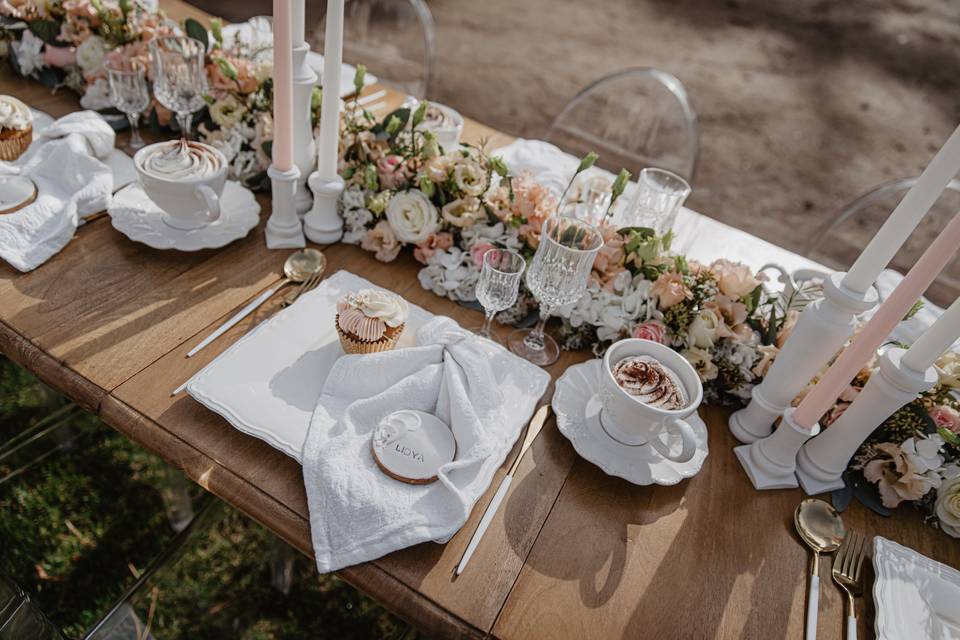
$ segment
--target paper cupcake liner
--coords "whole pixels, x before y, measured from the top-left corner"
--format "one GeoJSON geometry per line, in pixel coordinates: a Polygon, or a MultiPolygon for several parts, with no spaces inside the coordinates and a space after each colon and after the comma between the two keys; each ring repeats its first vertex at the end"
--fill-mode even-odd
{"type": "Polygon", "coordinates": [[[32,140],[32,127],[10,138],[0,140],[0,160],[7,161],[13,161],[20,157],[26,150],[29,146],[32,140]]]}
{"type": "Polygon", "coordinates": [[[341,345],[345,353],[354,354],[365,354],[383,352],[392,350],[395,346],[404,329],[405,324],[395,329],[388,329],[388,333],[380,339],[374,342],[361,341],[353,338],[343,332],[339,325],[338,316],[335,320],[335,327],[337,331],[341,345]]]}

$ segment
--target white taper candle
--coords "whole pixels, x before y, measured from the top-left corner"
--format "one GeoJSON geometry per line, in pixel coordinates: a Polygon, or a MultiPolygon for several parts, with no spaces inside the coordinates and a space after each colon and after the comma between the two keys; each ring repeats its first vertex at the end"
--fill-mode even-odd
{"type": "Polygon", "coordinates": [[[914,185],[907,193],[848,271],[843,280],[843,286],[862,294],[873,284],[879,274],[889,263],[906,240],[939,197],[948,184],[960,171],[960,127],[958,127],[935,156],[914,185]]]}
{"type": "Polygon", "coordinates": [[[343,34],[344,0],[328,0],[326,18],[323,75],[322,79],[323,95],[322,100],[317,173],[323,181],[334,181],[337,175],[337,168],[339,137],[339,113],[343,34]]]}
{"type": "Polygon", "coordinates": [[[923,372],[929,367],[960,338],[960,297],[915,341],[902,357],[902,364],[917,372],[923,372]]]}

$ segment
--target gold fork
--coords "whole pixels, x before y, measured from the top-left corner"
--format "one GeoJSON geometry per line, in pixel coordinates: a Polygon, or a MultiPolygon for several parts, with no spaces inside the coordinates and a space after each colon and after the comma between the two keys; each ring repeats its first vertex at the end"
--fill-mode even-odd
{"type": "Polygon", "coordinates": [[[844,590],[847,596],[848,614],[846,620],[846,640],[856,640],[857,634],[857,624],[854,598],[862,594],[862,565],[866,550],[865,537],[853,530],[848,529],[844,541],[835,555],[832,564],[832,575],[834,582],[844,590]]]}
{"type": "Polygon", "coordinates": [[[281,306],[284,307],[291,305],[302,295],[317,287],[322,279],[323,271],[312,274],[299,288],[287,295],[283,301],[281,306]]]}

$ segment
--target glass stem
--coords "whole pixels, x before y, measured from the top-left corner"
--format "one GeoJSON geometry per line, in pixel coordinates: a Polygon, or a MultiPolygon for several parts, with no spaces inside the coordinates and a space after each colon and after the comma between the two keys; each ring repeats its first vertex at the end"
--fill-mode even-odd
{"type": "Polygon", "coordinates": [[[538,323],[534,328],[524,339],[524,344],[530,349],[536,351],[541,351],[545,348],[544,337],[544,333],[545,325],[550,315],[551,310],[542,304],[540,310],[540,317],[538,323]]]}
{"type": "Polygon", "coordinates": [[[491,330],[491,325],[493,320],[496,313],[496,310],[485,309],[485,319],[482,327],[480,333],[483,336],[488,338],[492,337],[491,330]]]}
{"type": "Polygon", "coordinates": [[[131,133],[130,137],[129,146],[134,149],[138,149],[143,147],[145,143],[139,131],[139,124],[140,114],[135,112],[127,114],[131,129],[131,133]]]}
{"type": "Polygon", "coordinates": [[[189,140],[192,117],[192,113],[186,112],[188,113],[178,113],[176,118],[181,129],[181,136],[185,142],[189,140]]]}

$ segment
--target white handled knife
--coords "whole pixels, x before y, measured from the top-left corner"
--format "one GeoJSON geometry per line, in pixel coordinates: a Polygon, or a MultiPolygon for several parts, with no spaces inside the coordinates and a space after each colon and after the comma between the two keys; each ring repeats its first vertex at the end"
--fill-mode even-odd
{"type": "Polygon", "coordinates": [[[477,528],[472,537],[456,570],[455,574],[458,576],[462,573],[473,554],[509,489],[515,472],[524,455],[537,437],[549,416],[550,410],[550,404],[541,406],[534,415],[526,430],[525,436],[519,452],[486,509],[477,528]]]}

